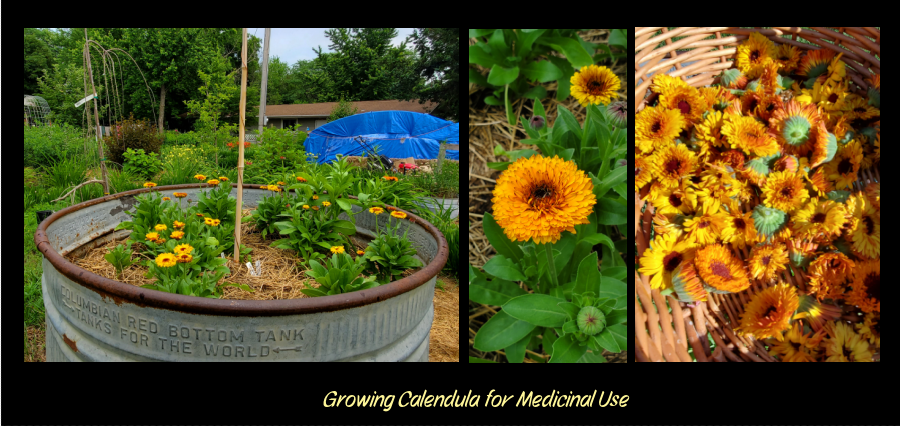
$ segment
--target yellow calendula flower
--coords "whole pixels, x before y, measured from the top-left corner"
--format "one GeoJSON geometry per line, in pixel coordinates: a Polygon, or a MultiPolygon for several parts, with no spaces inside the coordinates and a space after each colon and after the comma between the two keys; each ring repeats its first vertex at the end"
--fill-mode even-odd
{"type": "Polygon", "coordinates": [[[157,266],[165,268],[171,267],[176,265],[176,256],[171,253],[162,253],[156,257],[155,261],[157,266]]]}
{"type": "Polygon", "coordinates": [[[326,201],[322,202],[322,204],[324,207],[328,207],[332,204],[329,202],[326,201]]]}
{"type": "Polygon", "coordinates": [[[143,184],[144,189],[145,188],[151,188],[157,186],[157,184],[152,182],[147,182],[143,184]]]}
{"type": "Polygon", "coordinates": [[[159,239],[159,234],[155,232],[150,232],[145,235],[145,239],[148,241],[155,241],[159,239]]]}
{"type": "Polygon", "coordinates": [[[189,254],[181,254],[176,256],[177,262],[178,263],[189,263],[193,260],[193,256],[189,254]]]}
{"type": "Polygon", "coordinates": [[[575,225],[589,223],[588,217],[597,201],[593,193],[593,185],[590,178],[572,161],[566,161],[556,156],[552,158],[536,155],[529,158],[521,158],[509,166],[500,177],[493,192],[494,217],[509,239],[516,241],[527,241],[532,239],[539,244],[558,241],[562,231],[575,232],[575,225]]]}
{"type": "Polygon", "coordinates": [[[732,148],[741,150],[748,155],[761,156],[767,156],[772,155],[778,152],[779,146],[776,139],[770,134],[765,126],[752,117],[740,116],[729,114],[725,114],[725,122],[722,128],[722,134],[728,138],[732,148]]]}
{"type": "Polygon", "coordinates": [[[800,63],[801,55],[799,48],[786,44],[782,44],[777,49],[775,55],[775,61],[780,65],[782,72],[790,73],[796,70],[800,63]]]}
{"type": "Polygon", "coordinates": [[[170,237],[173,239],[180,240],[184,237],[185,233],[181,231],[175,231],[171,233],[170,237]]]}
{"type": "Polygon", "coordinates": [[[406,213],[398,211],[396,211],[391,213],[391,216],[395,218],[401,219],[405,219],[407,217],[406,213]]]}
{"type": "Polygon", "coordinates": [[[661,184],[665,187],[673,188],[678,187],[682,178],[692,175],[697,165],[696,155],[688,149],[684,143],[679,145],[670,145],[655,152],[649,160],[652,165],[653,175],[657,180],[661,184]]]}
{"type": "Polygon", "coordinates": [[[838,252],[832,253],[824,253],[811,262],[807,271],[809,279],[807,283],[807,290],[810,294],[815,295],[818,300],[822,300],[830,298],[836,300],[843,299],[844,290],[846,282],[853,279],[853,272],[856,268],[855,262],[842,253],[838,252]]]}
{"type": "Polygon", "coordinates": [[[870,313],[865,316],[864,322],[859,323],[855,326],[859,334],[863,339],[868,341],[871,345],[877,348],[880,348],[880,314],[870,313]]]}
{"type": "Polygon", "coordinates": [[[783,362],[816,362],[816,358],[818,354],[818,343],[814,343],[811,338],[812,332],[803,335],[803,327],[800,321],[795,321],[792,328],[788,332],[781,341],[771,338],[766,340],[766,345],[769,346],[769,354],[777,357],[783,362]]]}
{"type": "Polygon", "coordinates": [[[332,253],[337,254],[342,254],[345,252],[343,246],[332,246],[330,250],[331,250],[332,253]]]}
{"type": "Polygon", "coordinates": [[[181,193],[175,192],[177,193],[173,193],[173,196],[177,198],[183,198],[187,196],[187,194],[185,193],[181,193]]]}
{"type": "Polygon", "coordinates": [[[185,225],[184,223],[178,221],[174,221],[173,226],[174,229],[183,229],[185,225]]]}
{"type": "Polygon", "coordinates": [[[826,328],[830,337],[821,343],[826,350],[827,362],[872,362],[873,355],[870,349],[867,341],[853,331],[851,327],[843,322],[829,322],[826,328]]]}
{"type": "Polygon", "coordinates": [[[825,164],[826,173],[829,180],[833,181],[836,189],[843,189],[850,188],[854,182],[858,179],[857,174],[861,166],[863,154],[859,141],[852,141],[839,148],[837,154],[833,160],[825,164]]]}
{"type": "Polygon", "coordinates": [[[224,181],[229,181],[229,179],[227,177],[221,176],[218,179],[221,181],[226,182],[224,181]]]}
{"type": "Polygon", "coordinates": [[[373,207],[369,209],[370,213],[377,215],[378,215],[384,212],[384,211],[385,210],[380,207],[373,207]]]}
{"type": "Polygon", "coordinates": [[[197,174],[199,175],[195,175],[194,178],[200,181],[206,180],[206,176],[205,175],[197,174]]]}
{"type": "Polygon", "coordinates": [[[167,230],[167,226],[163,224],[159,224],[155,226],[155,230],[158,231],[163,231],[167,230]]]}
{"type": "Polygon", "coordinates": [[[188,244],[182,244],[177,246],[176,246],[174,250],[174,253],[179,254],[189,254],[193,251],[193,247],[188,244]]]}
{"type": "Polygon", "coordinates": [[[767,63],[774,60],[777,54],[777,48],[773,42],[758,32],[754,32],[750,36],[748,40],[739,46],[735,62],[738,69],[750,79],[760,76],[767,63]]]}
{"type": "Polygon", "coordinates": [[[693,258],[694,250],[687,244],[683,241],[679,241],[676,235],[659,235],[651,242],[650,246],[644,253],[640,261],[641,267],[639,272],[651,277],[651,287],[654,289],[666,289],[672,287],[672,275],[677,267],[686,262],[690,262],[693,258]]]}
{"type": "Polygon", "coordinates": [[[769,175],[764,186],[762,187],[762,191],[765,196],[765,205],[769,207],[775,208],[790,214],[802,206],[809,198],[809,194],[805,187],[804,179],[799,175],[788,172],[776,172],[769,175]]]}
{"type": "Polygon", "coordinates": [[[727,216],[720,212],[719,204],[715,202],[709,202],[702,205],[693,218],[684,221],[683,228],[686,235],[685,241],[690,245],[694,247],[707,245],[716,243],[719,239],[729,239],[734,231],[734,229],[728,225],[727,216]]]}
{"type": "Polygon", "coordinates": [[[741,316],[741,323],[737,330],[743,335],[752,335],[759,340],[774,337],[779,341],[784,341],[782,332],[790,327],[790,322],[799,305],[799,297],[794,286],[785,284],[767,288],[757,293],[751,297],[750,302],[745,305],[743,314],[741,316]]]}
{"type": "Polygon", "coordinates": [[[650,169],[650,165],[643,156],[641,156],[636,153],[634,164],[634,170],[635,192],[638,192],[653,179],[652,173],[650,169]]]}
{"type": "Polygon", "coordinates": [[[163,197],[162,200],[165,201],[170,201],[170,198],[168,197],[163,197]]]}
{"type": "Polygon", "coordinates": [[[304,205],[301,207],[305,210],[309,210],[310,208],[310,206],[308,205],[304,205]]]}
{"type": "Polygon", "coordinates": [[[673,143],[675,139],[687,125],[683,117],[679,111],[659,106],[644,108],[641,112],[637,114],[635,125],[635,142],[638,148],[647,155],[654,150],[665,147],[673,143]]]}
{"type": "Polygon", "coordinates": [[[319,206],[312,206],[312,210],[317,211],[319,211],[320,207],[319,209],[319,206]]]}
{"type": "Polygon", "coordinates": [[[621,82],[619,78],[608,68],[604,66],[591,65],[583,67],[570,78],[571,87],[570,91],[571,95],[577,99],[582,106],[603,104],[604,105],[609,104],[612,100],[618,96],[616,92],[620,89],[621,82]]]}
{"type": "Polygon", "coordinates": [[[692,87],[676,87],[668,91],[664,92],[660,96],[659,105],[668,109],[678,111],[682,116],[688,128],[694,124],[702,121],[703,113],[709,106],[696,88],[692,87]]]}
{"type": "Polygon", "coordinates": [[[810,238],[825,237],[833,237],[839,235],[843,227],[847,220],[848,215],[846,210],[844,204],[829,200],[821,200],[817,198],[813,198],[802,208],[797,210],[792,216],[792,227],[796,235],[800,237],[810,238]]]}
{"type": "Polygon", "coordinates": [[[211,185],[218,185],[220,182],[218,180],[214,179],[210,180],[207,183],[211,185]]]}

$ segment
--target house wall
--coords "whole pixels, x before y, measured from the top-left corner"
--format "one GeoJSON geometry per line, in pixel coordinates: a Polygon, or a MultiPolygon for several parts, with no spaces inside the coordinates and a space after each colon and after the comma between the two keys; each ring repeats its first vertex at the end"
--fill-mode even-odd
{"type": "MultiPolygon", "coordinates": [[[[315,124],[317,119],[314,117],[312,118],[296,118],[298,119],[288,118],[283,119],[281,118],[269,118],[268,127],[272,127],[280,129],[283,128],[283,122],[285,119],[292,120],[297,120],[297,122],[301,127],[304,132],[307,127],[312,131],[316,128],[315,124]]],[[[318,119],[321,120],[326,118],[324,117],[318,119]]]]}

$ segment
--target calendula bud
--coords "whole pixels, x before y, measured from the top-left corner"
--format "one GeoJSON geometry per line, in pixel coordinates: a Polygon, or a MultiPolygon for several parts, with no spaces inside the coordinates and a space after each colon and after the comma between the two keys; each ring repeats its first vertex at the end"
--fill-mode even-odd
{"type": "Polygon", "coordinates": [[[611,104],[608,107],[605,114],[607,119],[610,124],[618,128],[623,128],[627,126],[627,103],[619,101],[611,104]]]}
{"type": "Polygon", "coordinates": [[[538,130],[542,129],[545,125],[545,121],[543,117],[539,116],[534,116],[531,120],[530,124],[533,129],[538,130]]]}
{"type": "Polygon", "coordinates": [[[601,310],[592,306],[584,306],[579,312],[577,316],[577,324],[581,332],[592,336],[601,332],[605,327],[605,316],[601,310]]]}

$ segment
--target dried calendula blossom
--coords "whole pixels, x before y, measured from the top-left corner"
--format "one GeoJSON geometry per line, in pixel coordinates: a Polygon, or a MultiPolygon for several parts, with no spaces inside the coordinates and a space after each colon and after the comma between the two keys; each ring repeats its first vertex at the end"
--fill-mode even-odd
{"type": "Polygon", "coordinates": [[[529,158],[520,158],[501,175],[493,192],[494,217],[509,238],[514,241],[527,241],[533,239],[535,243],[556,243],[564,230],[575,233],[575,225],[590,223],[588,218],[596,201],[591,180],[583,171],[579,170],[573,161],[566,161],[556,156],[552,158],[536,155],[529,158]]]}

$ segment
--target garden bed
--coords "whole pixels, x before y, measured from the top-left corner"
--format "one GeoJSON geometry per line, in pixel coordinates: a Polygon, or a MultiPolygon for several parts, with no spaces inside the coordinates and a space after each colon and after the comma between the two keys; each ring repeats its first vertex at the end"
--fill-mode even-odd
{"type": "MultiPolygon", "coordinates": [[[[263,238],[253,223],[243,221],[241,228],[241,244],[253,249],[251,256],[253,265],[257,261],[261,262],[262,275],[253,277],[244,263],[236,264],[230,256],[226,265],[232,273],[224,277],[220,285],[224,282],[248,285],[254,292],[249,292],[237,287],[224,287],[222,299],[235,300],[277,300],[309,298],[299,290],[307,288],[318,288],[320,285],[306,274],[306,262],[296,256],[295,251],[269,247],[278,237],[263,238]]],[[[139,287],[152,283],[156,280],[146,277],[149,268],[141,263],[148,259],[136,253],[133,257],[136,263],[124,270],[122,276],[117,276],[115,268],[103,257],[121,243],[128,234],[124,234],[117,238],[90,250],[81,257],[71,254],[67,256],[68,260],[78,266],[103,277],[139,287]]],[[[357,250],[365,250],[366,245],[355,236],[352,240],[357,250]]],[[[242,217],[250,218],[254,209],[244,209],[242,217]]],[[[411,275],[419,268],[404,272],[403,277],[411,275]]],[[[357,258],[354,252],[350,257],[357,258]]]]}

